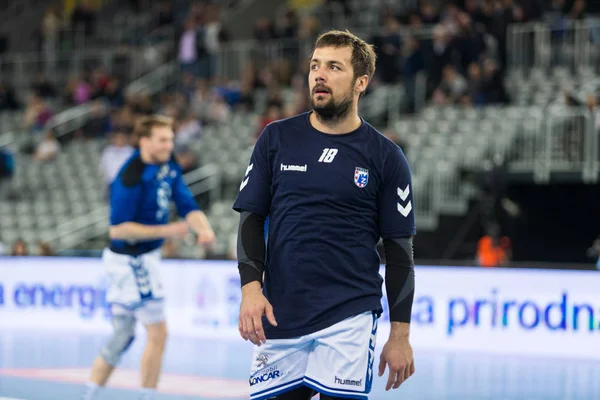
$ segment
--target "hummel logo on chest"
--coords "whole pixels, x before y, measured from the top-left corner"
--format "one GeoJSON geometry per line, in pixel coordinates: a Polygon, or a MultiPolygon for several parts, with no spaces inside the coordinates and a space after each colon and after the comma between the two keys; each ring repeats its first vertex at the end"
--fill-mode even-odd
{"type": "Polygon", "coordinates": [[[307,164],[303,165],[304,166],[294,165],[287,165],[281,164],[281,171],[291,171],[306,172],[307,170],[307,164]]]}

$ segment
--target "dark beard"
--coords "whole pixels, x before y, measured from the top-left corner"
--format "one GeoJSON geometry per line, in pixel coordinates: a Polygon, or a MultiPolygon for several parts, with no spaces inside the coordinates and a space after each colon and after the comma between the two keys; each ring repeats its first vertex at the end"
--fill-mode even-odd
{"type": "Polygon", "coordinates": [[[353,99],[351,95],[346,95],[338,103],[334,102],[333,96],[331,96],[330,100],[323,105],[319,106],[315,105],[314,96],[311,96],[311,107],[321,122],[329,124],[335,123],[345,118],[349,113],[352,107],[353,99]]]}

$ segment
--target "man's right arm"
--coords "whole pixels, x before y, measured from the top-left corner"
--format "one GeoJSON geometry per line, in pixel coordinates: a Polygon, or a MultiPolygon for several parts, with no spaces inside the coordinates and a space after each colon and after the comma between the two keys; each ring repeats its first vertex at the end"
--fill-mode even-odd
{"type": "Polygon", "coordinates": [[[238,265],[242,288],[253,281],[259,284],[255,284],[248,286],[261,290],[264,270],[265,250],[264,231],[265,217],[253,213],[249,211],[241,211],[237,243],[238,265]]]}
{"type": "Polygon", "coordinates": [[[259,282],[262,286],[262,277],[264,269],[265,255],[264,226],[265,219],[269,215],[271,206],[271,171],[269,157],[268,135],[272,126],[268,125],[257,140],[247,169],[241,183],[238,195],[232,208],[241,214],[238,232],[238,264],[242,287],[251,282],[259,282]]]}
{"type": "Polygon", "coordinates": [[[164,225],[146,225],[134,222],[125,222],[120,224],[111,226],[109,229],[109,235],[112,240],[150,240],[170,238],[184,238],[189,232],[188,224],[184,222],[177,222],[164,225]]]}
{"type": "Polygon", "coordinates": [[[250,162],[242,180],[237,198],[232,208],[241,214],[238,236],[238,265],[242,288],[242,300],[240,308],[239,325],[239,332],[242,337],[258,346],[266,342],[266,339],[261,319],[264,314],[271,325],[277,326],[272,306],[263,294],[261,289],[265,267],[265,251],[264,224],[266,217],[270,214],[271,202],[271,171],[269,159],[268,133],[272,126],[268,125],[258,139],[253,151],[250,162]]]}

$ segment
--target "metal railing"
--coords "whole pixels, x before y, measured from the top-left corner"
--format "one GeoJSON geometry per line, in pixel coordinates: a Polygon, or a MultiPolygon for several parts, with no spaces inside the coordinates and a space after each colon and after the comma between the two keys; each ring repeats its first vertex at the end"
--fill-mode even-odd
{"type": "Polygon", "coordinates": [[[162,65],[132,82],[128,86],[126,90],[127,94],[135,94],[150,95],[158,93],[164,90],[176,82],[177,78],[178,67],[175,62],[170,62],[162,65]]]}
{"type": "Polygon", "coordinates": [[[373,125],[382,125],[388,122],[395,121],[400,118],[401,106],[405,96],[404,86],[400,85],[383,85],[376,88],[367,96],[360,100],[359,105],[359,113],[373,125]]]}
{"type": "Polygon", "coordinates": [[[554,23],[536,23],[512,24],[508,27],[507,42],[508,68],[513,71],[519,71],[526,74],[532,69],[539,69],[547,71],[554,67],[563,67],[575,71],[583,69],[598,71],[600,64],[600,20],[590,19],[579,21],[561,20],[554,23]]]}
{"type": "Polygon", "coordinates": [[[207,164],[187,173],[183,177],[186,184],[194,196],[198,196],[204,193],[209,193],[209,197],[211,204],[221,199],[221,175],[217,166],[213,164],[207,164]]]}
{"type": "MultiPolygon", "coordinates": [[[[103,205],[85,214],[79,215],[58,225],[54,231],[53,235],[46,238],[54,247],[58,251],[74,247],[93,239],[107,235],[109,224],[108,220],[109,216],[109,205],[103,205]]],[[[218,200],[220,184],[219,171],[215,165],[209,164],[187,173],[183,177],[195,197],[208,192],[212,202],[218,200]]]]}
{"type": "Polygon", "coordinates": [[[512,118],[504,118],[502,122],[504,139],[501,144],[498,140],[503,138],[501,136],[496,140],[494,152],[503,155],[509,163],[509,171],[519,173],[532,173],[535,180],[542,180],[545,173],[544,170],[544,165],[541,161],[540,155],[544,148],[544,123],[545,113],[544,108],[536,107],[521,108],[526,110],[527,117],[515,116],[512,118]]]}
{"type": "MultiPolygon", "coordinates": [[[[133,81],[125,90],[127,94],[146,94],[150,95],[160,92],[176,81],[177,65],[172,62],[163,65],[133,81]]],[[[55,130],[57,138],[70,134],[83,127],[90,117],[94,106],[93,102],[88,102],[75,107],[70,108],[59,113],[52,117],[45,127],[46,130],[55,130]]],[[[6,132],[0,136],[0,146],[14,145],[15,144],[19,145],[21,140],[25,141],[29,140],[28,135],[20,135],[15,132],[6,132]]]]}
{"type": "Polygon", "coordinates": [[[544,138],[544,147],[540,154],[543,159],[543,181],[549,181],[552,173],[569,173],[580,174],[584,181],[596,180],[597,174],[598,149],[596,144],[598,133],[595,128],[595,115],[586,107],[552,107],[547,110],[545,121],[544,138]]]}
{"type": "MultiPolygon", "coordinates": [[[[118,49],[107,49],[101,50],[86,49],[74,52],[61,52],[53,53],[48,59],[45,54],[35,53],[10,53],[0,56],[0,78],[15,87],[28,88],[35,79],[37,72],[44,71],[48,80],[57,85],[65,87],[70,79],[74,77],[79,77],[86,68],[104,66],[109,73],[121,74],[116,72],[114,62],[115,58],[123,53],[118,49]]],[[[144,56],[144,49],[134,49],[127,53],[128,61],[128,67],[121,78],[130,81],[137,78],[142,74],[162,63],[161,57],[155,61],[148,61],[144,56]]]]}
{"type": "MultiPolygon", "coordinates": [[[[544,108],[530,108],[529,118],[517,123],[518,132],[504,153],[509,161],[509,170],[518,173],[532,173],[535,181],[539,183],[546,183],[550,181],[552,174],[568,174],[578,176],[585,182],[592,182],[598,180],[598,137],[599,133],[596,127],[596,116],[588,107],[568,107],[555,105],[544,108]]],[[[507,125],[515,122],[507,120],[507,125]]]]}
{"type": "MultiPolygon", "coordinates": [[[[409,147],[409,151],[418,151],[419,156],[410,158],[415,161],[410,165],[413,172],[414,197],[418,228],[435,229],[440,214],[464,215],[468,209],[469,200],[477,193],[477,179],[463,177],[463,171],[469,174],[478,174],[505,164],[507,172],[531,174],[537,183],[548,183],[556,173],[574,180],[595,184],[600,178],[600,133],[596,127],[595,116],[588,108],[582,107],[532,107],[522,110],[509,107],[499,107],[493,111],[498,117],[486,127],[487,116],[479,125],[475,135],[474,128],[464,128],[472,133],[464,137],[460,153],[449,148],[442,153],[434,149],[436,136],[433,132],[422,131],[430,145],[409,147]]],[[[461,132],[455,132],[454,136],[460,136],[461,132]]],[[[462,121],[463,125],[468,125],[467,121],[462,121]]]]}

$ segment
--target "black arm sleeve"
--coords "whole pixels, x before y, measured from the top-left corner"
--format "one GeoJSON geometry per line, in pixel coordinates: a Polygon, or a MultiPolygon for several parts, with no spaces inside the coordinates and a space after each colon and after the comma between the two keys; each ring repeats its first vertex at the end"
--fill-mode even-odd
{"type": "Polygon", "coordinates": [[[265,259],[265,248],[264,231],[265,217],[246,211],[241,212],[238,234],[237,247],[238,267],[242,286],[250,282],[255,281],[260,282],[262,287],[262,278],[265,267],[264,265],[265,259]]]}
{"type": "Polygon", "coordinates": [[[389,305],[390,320],[394,322],[401,322],[410,323],[412,307],[414,296],[415,281],[413,252],[412,237],[406,238],[385,239],[383,243],[386,257],[386,263],[385,282],[389,305]]]}

